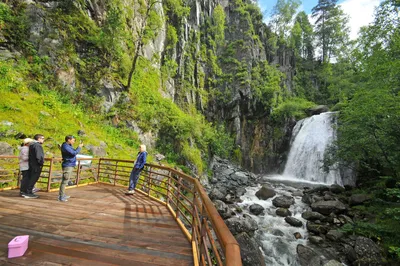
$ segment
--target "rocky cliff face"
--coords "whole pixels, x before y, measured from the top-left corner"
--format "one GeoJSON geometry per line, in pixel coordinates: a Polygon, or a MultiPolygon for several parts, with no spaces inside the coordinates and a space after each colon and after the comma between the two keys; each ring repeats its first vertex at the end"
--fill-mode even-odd
{"type": "MultiPolygon", "coordinates": [[[[270,41],[273,34],[263,22],[261,12],[251,1],[241,0],[232,1],[222,0],[184,0],[182,7],[191,9],[186,16],[180,16],[171,6],[172,0],[161,3],[150,0],[144,2],[148,6],[155,9],[162,23],[155,29],[156,34],[139,50],[140,55],[161,71],[164,66],[171,62],[177,63],[176,72],[169,73],[166,79],[160,81],[160,93],[169,98],[184,109],[189,105],[194,106],[199,110],[211,121],[217,124],[225,124],[234,136],[241,155],[237,158],[245,168],[257,173],[264,173],[278,170],[284,160],[284,153],[287,149],[294,121],[288,121],[283,125],[275,125],[270,117],[273,106],[284,93],[290,93],[293,87],[294,65],[294,53],[285,47],[273,48],[270,41]],[[222,33],[217,30],[216,8],[223,10],[225,25],[222,25],[222,33]],[[177,43],[170,43],[168,37],[173,26],[177,35],[177,43]],[[269,89],[275,74],[279,89],[269,89]],[[277,77],[276,68],[281,76],[277,77]]],[[[124,27],[129,29],[132,38],[122,39],[118,47],[105,47],[105,49],[118,49],[132,55],[131,40],[134,44],[140,36],[141,26],[147,18],[140,11],[141,6],[135,0],[123,1],[86,0],[82,1],[67,0],[69,1],[25,1],[27,17],[30,21],[29,38],[41,57],[47,58],[53,67],[54,74],[66,90],[103,97],[102,110],[108,113],[122,97],[124,89],[123,81],[100,69],[114,67],[121,73],[128,72],[111,65],[107,65],[107,52],[101,60],[87,62],[86,58],[94,58],[100,55],[98,48],[93,45],[96,40],[82,38],[81,31],[90,36],[91,23],[101,27],[112,39],[119,38],[118,26],[106,27],[109,22],[106,18],[118,7],[124,20],[124,27]],[[76,31],[64,26],[72,22],[67,19],[73,20],[78,27],[76,31]],[[76,11],[85,14],[84,19],[76,16],[76,11]],[[76,48],[70,55],[65,52],[72,47],[76,48]],[[65,16],[59,17],[60,12],[65,16]]],[[[155,140],[146,140],[149,144],[153,144],[155,140]]],[[[126,78],[126,74],[120,74],[121,78],[126,78]]],[[[129,126],[132,121],[125,121],[129,126]]]]}
{"type": "MultiPolygon", "coordinates": [[[[170,94],[175,96],[174,100],[195,103],[198,108],[203,111],[210,121],[224,122],[235,136],[235,140],[241,152],[241,162],[244,167],[256,173],[263,173],[279,170],[284,160],[282,156],[287,149],[294,121],[289,121],[284,125],[277,129],[270,118],[271,106],[262,103],[264,95],[258,96],[252,86],[253,72],[267,61],[276,66],[284,75],[281,79],[281,87],[290,92],[293,86],[293,82],[295,58],[293,52],[285,47],[281,47],[275,51],[269,43],[273,34],[267,26],[263,24],[261,15],[255,7],[244,1],[205,1],[188,1],[192,11],[187,21],[181,27],[181,37],[176,49],[176,53],[179,64],[178,74],[171,84],[178,84],[184,80],[189,80],[197,90],[183,92],[177,85],[170,94]],[[208,24],[213,17],[214,8],[218,5],[222,6],[226,16],[225,39],[223,44],[215,49],[216,54],[221,57],[218,63],[223,75],[216,75],[206,58],[202,58],[201,47],[206,45],[207,49],[211,49],[205,37],[195,38],[196,35],[205,36],[210,38],[215,37],[210,34],[208,24]],[[202,102],[201,94],[203,90],[209,95],[208,104],[202,102]],[[195,58],[194,63],[195,67],[189,68],[187,64],[188,57],[195,58]],[[193,45],[192,54],[185,54],[186,47],[193,45]],[[207,82],[208,79],[217,79],[215,83],[207,82]],[[200,81],[202,76],[206,82],[200,81]],[[204,88],[200,85],[204,83],[204,88]]],[[[277,95],[267,95],[273,99],[277,95]]]]}

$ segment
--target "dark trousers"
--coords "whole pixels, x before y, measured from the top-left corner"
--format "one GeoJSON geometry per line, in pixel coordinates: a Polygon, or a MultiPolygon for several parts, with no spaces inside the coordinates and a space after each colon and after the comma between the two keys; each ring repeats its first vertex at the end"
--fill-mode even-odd
{"type": "Polygon", "coordinates": [[[135,168],[134,168],[131,173],[130,175],[130,179],[129,186],[128,190],[132,190],[135,189],[136,186],[140,175],[140,173],[142,170],[143,169],[135,168]]]}
{"type": "Polygon", "coordinates": [[[38,167],[40,168],[35,168],[29,169],[29,182],[27,188],[27,192],[28,194],[32,194],[32,191],[34,187],[40,176],[42,169],[42,167],[38,167]]]}
{"type": "Polygon", "coordinates": [[[20,188],[20,192],[25,193],[27,193],[27,188],[29,184],[29,170],[23,170],[25,171],[21,171],[22,175],[22,178],[20,188]]]}

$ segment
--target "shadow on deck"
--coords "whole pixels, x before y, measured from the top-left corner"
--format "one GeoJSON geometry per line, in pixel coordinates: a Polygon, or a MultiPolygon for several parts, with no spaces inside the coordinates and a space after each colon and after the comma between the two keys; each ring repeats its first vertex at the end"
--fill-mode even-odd
{"type": "Polygon", "coordinates": [[[13,265],[141,265],[193,265],[192,246],[181,230],[169,211],[165,206],[139,193],[129,196],[124,195],[124,188],[98,184],[66,190],[71,197],[67,203],[57,201],[58,193],[39,192],[40,199],[27,199],[20,197],[18,190],[0,191],[0,264],[13,265]],[[7,243],[17,235],[30,235],[28,250],[23,257],[7,259],[7,243]]]}

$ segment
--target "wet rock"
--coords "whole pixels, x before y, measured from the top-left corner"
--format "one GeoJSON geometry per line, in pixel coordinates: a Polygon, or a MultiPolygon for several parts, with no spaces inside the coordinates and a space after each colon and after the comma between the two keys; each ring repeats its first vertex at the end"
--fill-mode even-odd
{"type": "Polygon", "coordinates": [[[306,226],[308,231],[309,231],[317,235],[320,235],[328,233],[326,232],[328,231],[326,226],[324,225],[317,224],[309,222],[307,222],[306,226]]]}
{"type": "Polygon", "coordinates": [[[325,221],[326,219],[327,218],[323,215],[317,212],[307,211],[303,213],[302,214],[302,218],[303,218],[310,221],[317,221],[315,220],[325,221]]]}
{"type": "Polygon", "coordinates": [[[249,209],[251,213],[252,213],[256,215],[257,215],[261,214],[264,210],[264,209],[261,205],[257,204],[252,204],[249,209]]]}
{"type": "Polygon", "coordinates": [[[209,195],[211,200],[223,200],[225,199],[225,195],[219,190],[216,188],[214,188],[209,195]]]}
{"type": "Polygon", "coordinates": [[[243,232],[235,236],[236,239],[240,247],[240,250],[243,266],[266,266],[265,261],[259,246],[255,240],[250,237],[247,233],[243,232]]]}
{"type": "Polygon", "coordinates": [[[293,214],[286,208],[279,208],[276,210],[276,214],[279,216],[284,217],[290,216],[293,214]]]}
{"type": "Polygon", "coordinates": [[[260,199],[265,200],[269,198],[275,197],[276,193],[272,188],[267,185],[263,185],[259,191],[257,191],[255,195],[260,199]]]}
{"type": "Polygon", "coordinates": [[[258,229],[258,226],[256,221],[249,216],[247,215],[242,216],[244,217],[233,217],[226,220],[225,221],[226,224],[230,230],[234,235],[244,232],[248,234],[249,236],[253,236],[254,235],[254,231],[258,229]]]}
{"type": "Polygon", "coordinates": [[[344,212],[347,208],[346,207],[342,202],[338,201],[319,201],[311,204],[311,206],[312,210],[320,213],[326,215],[328,215],[333,212],[336,213],[340,213],[344,212]]]}
{"type": "Polygon", "coordinates": [[[299,244],[296,249],[298,254],[299,260],[301,266],[321,266],[324,260],[320,254],[316,251],[311,248],[307,247],[303,245],[299,244]]]}
{"type": "Polygon", "coordinates": [[[216,200],[215,199],[214,204],[218,212],[221,216],[223,219],[227,219],[232,217],[230,208],[223,202],[220,200],[216,200]]]}
{"type": "Polygon", "coordinates": [[[320,105],[307,109],[307,111],[306,111],[309,116],[316,115],[326,112],[330,111],[329,110],[328,106],[324,105],[320,105]]]}
{"type": "Polygon", "coordinates": [[[340,231],[336,230],[330,230],[326,235],[327,238],[333,241],[337,241],[341,239],[344,235],[344,233],[340,231]]]}
{"type": "Polygon", "coordinates": [[[272,202],[275,207],[288,208],[293,204],[294,204],[294,198],[289,196],[279,196],[275,198],[274,198],[272,202]]]}
{"type": "Polygon", "coordinates": [[[355,194],[351,196],[349,202],[350,206],[353,206],[360,205],[367,201],[371,199],[372,198],[368,195],[362,194],[355,194]]]}
{"type": "Polygon", "coordinates": [[[284,232],[278,229],[272,229],[274,230],[270,233],[276,236],[284,236],[285,235],[284,232]]]}
{"type": "Polygon", "coordinates": [[[295,232],[294,235],[295,238],[297,239],[301,239],[302,237],[302,236],[299,232],[295,232]]]}
{"type": "Polygon", "coordinates": [[[322,265],[324,266],[343,266],[343,264],[335,260],[331,260],[326,263],[322,265]]]}
{"type": "Polygon", "coordinates": [[[292,194],[293,197],[302,197],[304,195],[303,192],[299,191],[294,191],[292,194]]]}
{"type": "Polygon", "coordinates": [[[331,185],[329,189],[332,193],[339,194],[343,192],[345,192],[345,188],[339,185],[335,184],[331,185]]]}
{"type": "Polygon", "coordinates": [[[322,237],[316,236],[310,236],[309,239],[310,242],[314,244],[322,244],[324,241],[322,237]]]}
{"type": "Polygon", "coordinates": [[[301,227],[303,225],[301,221],[293,217],[288,217],[290,216],[286,217],[285,216],[285,221],[289,224],[296,227],[301,227]]]}
{"type": "Polygon", "coordinates": [[[246,193],[246,189],[243,187],[238,187],[235,192],[236,199],[237,198],[239,198],[246,193]]]}

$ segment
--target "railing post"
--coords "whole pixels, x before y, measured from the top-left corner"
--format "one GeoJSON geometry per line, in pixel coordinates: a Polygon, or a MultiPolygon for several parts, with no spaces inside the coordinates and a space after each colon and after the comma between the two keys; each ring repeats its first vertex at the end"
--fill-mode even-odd
{"type": "Polygon", "coordinates": [[[99,182],[100,169],[101,165],[102,158],[99,159],[97,170],[96,181],[97,182],[99,182]]]}
{"type": "Polygon", "coordinates": [[[20,182],[22,181],[20,181],[22,174],[23,173],[19,170],[18,169],[17,180],[17,187],[20,187],[20,182]]]}
{"type": "Polygon", "coordinates": [[[81,162],[79,159],[78,164],[77,172],[76,181],[76,186],[80,185],[79,184],[80,178],[81,164],[80,166],[81,162]]]}
{"type": "MultiPolygon", "coordinates": [[[[150,196],[151,188],[152,180],[151,182],[152,178],[151,180],[152,172],[152,167],[149,167],[148,183],[148,196],[150,196]]],[[[137,178],[140,178],[140,174],[139,177],[137,178]]]]}
{"type": "Polygon", "coordinates": [[[114,187],[116,185],[116,181],[118,170],[118,160],[115,165],[114,180],[114,187]]]}
{"type": "Polygon", "coordinates": [[[48,176],[47,191],[50,191],[51,185],[51,178],[52,174],[53,162],[54,158],[51,158],[50,163],[48,176]]]}
{"type": "Polygon", "coordinates": [[[171,171],[169,171],[167,183],[167,196],[166,203],[167,207],[169,205],[170,191],[171,174],[171,171]]]}
{"type": "Polygon", "coordinates": [[[181,187],[182,177],[179,176],[178,178],[177,193],[177,201],[176,208],[177,208],[176,215],[177,220],[179,217],[179,209],[180,197],[180,193],[181,187]]]}
{"type": "MultiPolygon", "coordinates": [[[[193,195],[192,210],[192,237],[191,241],[195,240],[194,239],[195,233],[194,227],[195,229],[196,223],[195,214],[196,210],[195,203],[196,197],[196,193],[197,195],[196,191],[194,191],[193,195]]],[[[195,185],[194,188],[195,189],[195,185]]]]}

